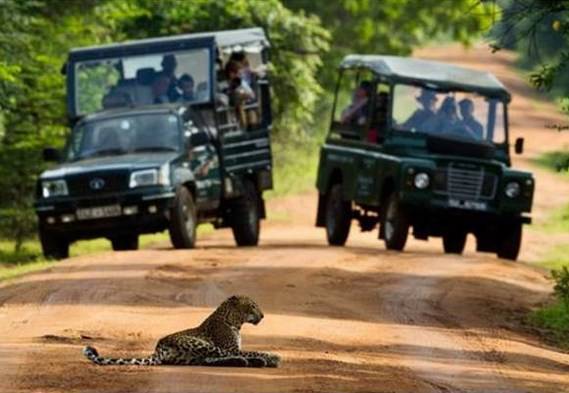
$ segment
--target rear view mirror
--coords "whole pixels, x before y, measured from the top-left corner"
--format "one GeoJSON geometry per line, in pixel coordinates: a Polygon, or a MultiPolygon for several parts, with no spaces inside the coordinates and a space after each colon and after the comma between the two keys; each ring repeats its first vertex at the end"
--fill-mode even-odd
{"type": "Polygon", "coordinates": [[[515,141],[515,153],[518,154],[522,154],[524,149],[524,138],[517,138],[515,141]]]}
{"type": "Polygon", "coordinates": [[[52,147],[48,147],[43,149],[43,160],[47,162],[57,162],[61,160],[61,155],[59,150],[52,147]]]}
{"type": "Polygon", "coordinates": [[[199,132],[193,133],[190,136],[190,145],[194,147],[197,146],[205,145],[205,144],[209,143],[210,139],[208,134],[206,132],[202,131],[197,131],[199,132]]]}

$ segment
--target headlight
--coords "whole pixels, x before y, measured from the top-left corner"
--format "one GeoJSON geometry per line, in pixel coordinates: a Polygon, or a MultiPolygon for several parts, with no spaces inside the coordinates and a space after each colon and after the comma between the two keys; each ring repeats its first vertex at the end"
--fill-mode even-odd
{"type": "Polygon", "coordinates": [[[48,180],[42,181],[42,196],[45,198],[60,196],[64,196],[68,195],[68,190],[67,185],[65,180],[61,179],[59,180],[48,180]]]}
{"type": "Polygon", "coordinates": [[[150,169],[138,171],[131,173],[129,184],[129,187],[132,188],[157,185],[170,185],[170,171],[169,162],[168,164],[163,165],[158,169],[150,169]]]}
{"type": "Polygon", "coordinates": [[[129,184],[129,187],[132,188],[148,186],[157,185],[158,183],[158,169],[151,169],[147,170],[138,171],[131,173],[129,184]]]}
{"type": "Polygon", "coordinates": [[[430,178],[428,174],[423,172],[419,172],[421,173],[416,174],[414,178],[414,184],[417,189],[421,189],[422,190],[428,188],[430,184],[430,178]]]}
{"type": "Polygon", "coordinates": [[[504,191],[506,195],[510,198],[515,198],[520,195],[521,188],[519,183],[517,182],[508,182],[506,186],[504,191]]]}

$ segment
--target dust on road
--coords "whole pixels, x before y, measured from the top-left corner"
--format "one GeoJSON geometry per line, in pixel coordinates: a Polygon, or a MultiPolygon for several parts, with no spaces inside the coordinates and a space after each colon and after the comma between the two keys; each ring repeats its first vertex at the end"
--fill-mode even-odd
{"type": "MultiPolygon", "coordinates": [[[[47,271],[34,274],[0,285],[0,392],[283,392],[569,392],[569,356],[539,341],[520,321],[528,310],[547,300],[552,287],[542,271],[522,263],[505,262],[490,255],[474,253],[471,238],[464,257],[442,255],[440,239],[426,242],[410,241],[406,253],[387,252],[374,233],[360,233],[355,222],[346,248],[327,247],[323,230],[313,227],[316,196],[312,194],[272,201],[268,210],[281,219],[265,223],[260,247],[236,249],[229,231],[220,231],[199,241],[197,250],[177,251],[166,248],[86,256],[66,261],[47,271]],[[228,295],[238,293],[253,297],[264,309],[265,319],[259,326],[245,325],[242,331],[244,348],[276,352],[283,356],[282,367],[274,370],[224,369],[193,367],[96,367],[81,356],[82,345],[95,345],[103,355],[135,356],[150,353],[158,337],[198,324],[228,295]]],[[[543,124],[563,120],[552,105],[538,101],[510,68],[513,58],[508,52],[492,56],[479,47],[465,53],[458,47],[424,50],[418,55],[494,71],[515,93],[510,117],[514,134],[526,137],[527,155],[515,165],[528,168],[527,157],[569,144],[569,135],[544,129],[543,124]]],[[[551,209],[568,202],[569,187],[553,175],[539,169],[537,176],[536,217],[541,221],[551,209]]],[[[563,236],[547,236],[528,231],[521,259],[528,262],[540,257],[551,245],[568,239],[563,236]]]]}

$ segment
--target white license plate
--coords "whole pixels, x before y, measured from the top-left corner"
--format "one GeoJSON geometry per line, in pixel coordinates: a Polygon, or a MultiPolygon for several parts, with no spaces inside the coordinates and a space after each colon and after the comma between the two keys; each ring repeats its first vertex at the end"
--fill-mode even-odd
{"type": "Polygon", "coordinates": [[[473,210],[483,211],[487,210],[487,204],[486,202],[474,201],[462,200],[454,199],[450,198],[448,202],[451,207],[464,209],[473,210]]]}
{"type": "Polygon", "coordinates": [[[120,205],[110,205],[106,206],[102,206],[98,207],[86,208],[77,209],[76,214],[78,220],[85,220],[112,217],[120,216],[122,212],[120,205]]]}

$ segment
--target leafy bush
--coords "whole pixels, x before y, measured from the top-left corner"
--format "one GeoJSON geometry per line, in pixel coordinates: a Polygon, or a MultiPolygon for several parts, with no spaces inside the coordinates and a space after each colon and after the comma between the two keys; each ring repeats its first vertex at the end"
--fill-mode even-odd
{"type": "Polygon", "coordinates": [[[551,274],[555,282],[554,288],[554,292],[559,301],[563,304],[565,308],[567,313],[569,314],[569,270],[567,266],[563,266],[558,270],[552,270],[551,274]]]}

